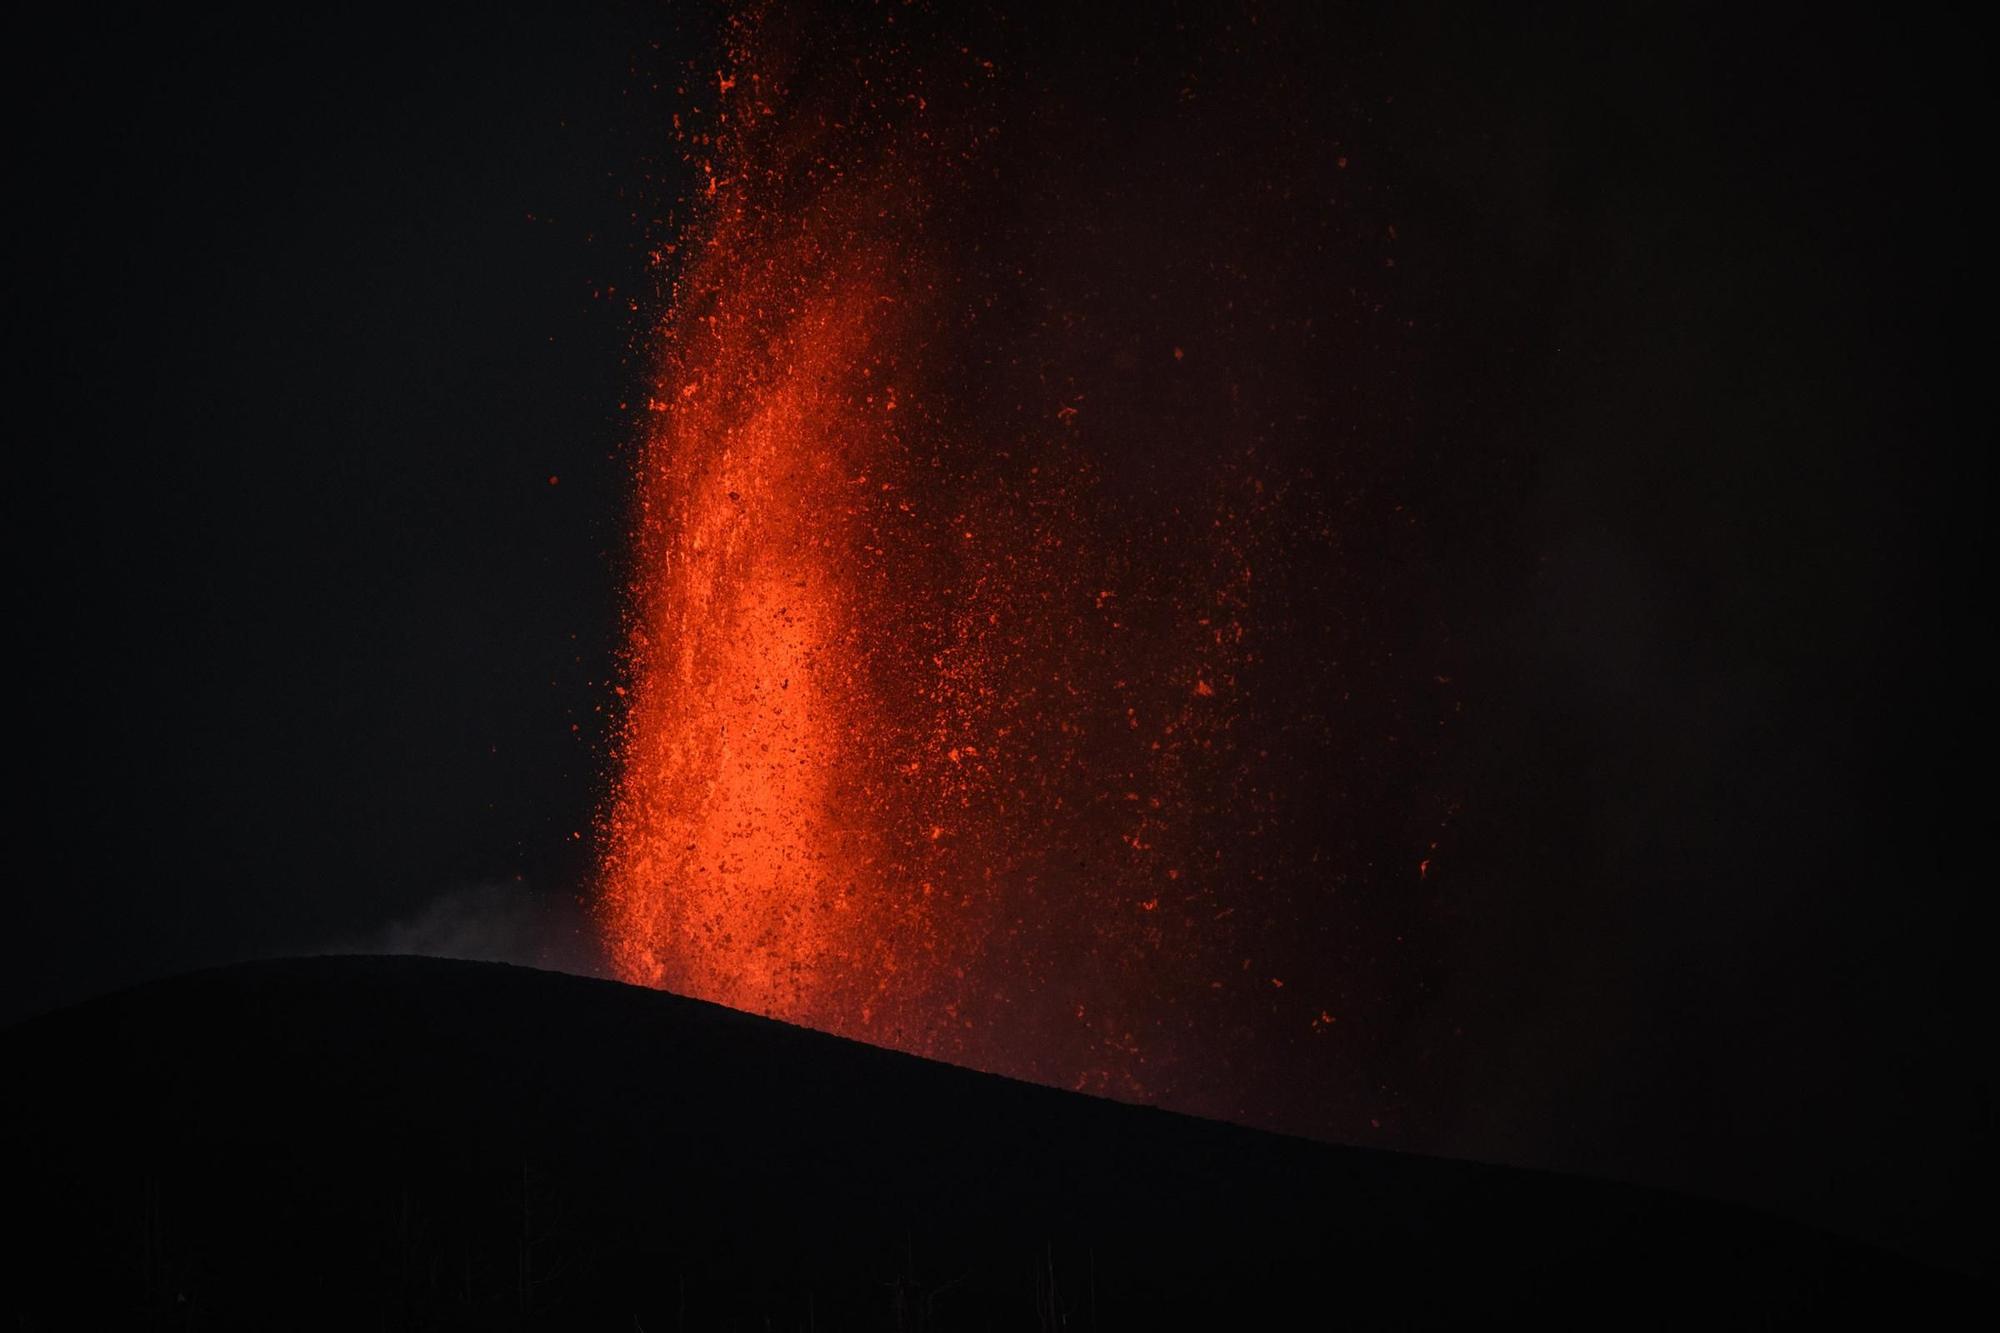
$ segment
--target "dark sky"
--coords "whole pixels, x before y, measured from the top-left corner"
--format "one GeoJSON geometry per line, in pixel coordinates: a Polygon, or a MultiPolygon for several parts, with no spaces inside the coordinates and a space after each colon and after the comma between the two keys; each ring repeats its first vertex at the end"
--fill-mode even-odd
{"type": "MultiPolygon", "coordinates": [[[[1382,7],[1301,26],[1296,60],[1349,90],[1400,232],[1401,302],[1425,332],[1402,356],[1421,413],[1398,424],[1421,503],[1422,577],[1450,630],[1469,719],[1447,776],[1464,801],[1451,870],[1431,905],[1452,923],[1404,1013],[1397,1075],[1425,1128],[1407,1146],[1642,1178],[1746,1199],[1963,1262],[1973,1243],[1959,1215],[1990,1136],[1992,1085],[1972,1018],[1981,963],[1968,914],[1982,821],[1983,691],[1973,637],[1983,481],[1965,423],[1977,347],[1955,332],[1980,306],[1965,194],[1971,38],[1915,11],[1807,24],[1734,6],[1382,7]]],[[[681,62],[707,60],[711,14],[554,7],[390,22],[295,10],[229,22],[96,13],[13,53],[15,635],[22,791],[0,1013],[10,1017],[212,961],[368,941],[470,891],[566,930],[590,874],[592,817],[606,793],[605,681],[615,661],[638,321],[625,300],[653,301],[643,253],[679,188],[664,126],[681,62]]],[[[1147,27],[1020,15],[1014,51],[1074,78],[1156,38],[1147,27]]]]}
{"type": "Polygon", "coordinates": [[[53,691],[28,721],[60,779],[39,788],[57,882],[30,897],[31,924],[7,960],[10,1012],[186,964],[362,937],[455,887],[514,880],[577,891],[604,741],[597,708],[615,636],[628,345],[650,190],[640,170],[662,144],[648,63],[677,29],[665,17],[615,9],[591,24],[549,8],[508,18],[365,21],[322,15],[136,20],[69,34],[34,117],[41,198],[29,283],[45,316],[30,353],[40,438],[23,495],[45,527],[28,596],[54,630],[23,637],[53,691]]]}

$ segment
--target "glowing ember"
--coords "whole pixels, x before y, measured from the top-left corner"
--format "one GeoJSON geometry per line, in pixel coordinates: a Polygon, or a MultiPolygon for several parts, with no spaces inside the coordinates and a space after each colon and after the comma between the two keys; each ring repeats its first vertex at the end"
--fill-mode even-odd
{"type": "MultiPolygon", "coordinates": [[[[1337,696],[1355,680],[1329,667],[1352,638],[1308,606],[1331,559],[1331,528],[1310,467],[1268,460],[1280,434],[1256,378],[1219,347],[1250,288],[1191,278],[1188,299],[1157,305],[1161,274],[1079,276],[1065,265],[1106,249],[1089,217],[1053,223],[1023,202],[1067,190],[1058,165],[1026,169],[993,129],[1064,114],[920,8],[814,25],[809,66],[790,59],[805,44],[770,18],[735,23],[728,67],[691,83],[678,130],[703,182],[662,338],[639,472],[629,686],[617,791],[607,822],[601,916],[619,975],[813,1026],[1071,1086],[1235,1111],[1227,1063],[1243,1021],[1223,992],[1297,1009],[1292,1026],[1310,1035],[1341,996],[1277,978],[1315,975],[1310,932],[1278,929],[1348,856],[1340,821],[1316,817],[1337,696]]],[[[1131,235],[1162,248],[1177,241],[1149,219],[1131,235]]]]}

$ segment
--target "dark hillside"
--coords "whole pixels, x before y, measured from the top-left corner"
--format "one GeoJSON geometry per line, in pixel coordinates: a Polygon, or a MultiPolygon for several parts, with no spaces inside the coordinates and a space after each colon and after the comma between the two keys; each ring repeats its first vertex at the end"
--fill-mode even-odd
{"type": "Polygon", "coordinates": [[[1293,1327],[1392,1326],[1525,1318],[1598,1325],[1747,1324],[1909,1314],[1964,1296],[1964,1283],[1797,1227],[1705,1202],[1536,1173],[1315,1144],[1029,1086],[855,1044],[661,993],[506,966],[395,958],[332,958],[244,965],[154,985],[32,1021],[2,1036],[6,1208],[17,1228],[3,1300],[19,1327],[587,1327],[613,1329],[1066,1328],[1248,1327],[1294,1309],[1293,1327]]]}

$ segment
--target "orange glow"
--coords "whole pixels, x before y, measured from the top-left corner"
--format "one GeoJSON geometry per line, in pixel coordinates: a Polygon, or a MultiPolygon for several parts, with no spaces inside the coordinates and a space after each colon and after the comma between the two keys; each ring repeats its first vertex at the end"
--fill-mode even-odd
{"type": "MultiPolygon", "coordinates": [[[[1105,635],[1118,605],[1088,527],[1089,470],[1053,430],[1008,448],[956,435],[942,376],[927,353],[956,311],[925,231],[934,207],[925,182],[948,184],[982,134],[955,134],[926,113],[937,100],[959,102],[990,66],[971,53],[931,77],[957,85],[940,100],[894,48],[862,83],[870,102],[839,131],[794,104],[769,34],[744,20],[711,126],[686,132],[705,198],[665,324],[640,467],[630,670],[620,781],[609,821],[601,916],[620,977],[874,1040],[1038,1073],[985,1028],[1047,965],[1023,933],[1016,896],[1099,890],[1054,883],[1059,847],[1104,838],[1119,851],[1101,872],[1122,900],[1156,899],[1154,849],[1163,838],[1161,740],[1175,731],[1167,710],[1132,703],[1136,689],[1103,689],[1108,644],[1074,644],[1080,616],[1105,635]],[[1086,777],[1093,711],[1146,738],[1149,799],[1107,802],[1086,777]]],[[[1044,426],[1068,428],[1079,411],[1067,400],[1048,404],[1044,426]]],[[[1213,693],[1192,665],[1179,671],[1181,698],[1213,693]]],[[[1098,1070],[1084,1081],[1140,1093],[1139,1079],[1098,1070]]],[[[1128,785],[1130,765],[1105,765],[1104,780],[1128,785]]]]}
{"type": "MultiPolygon", "coordinates": [[[[1317,575],[1284,584],[1287,549],[1326,549],[1331,522],[1308,467],[1275,475],[1227,348],[1188,337],[1186,316],[1133,340],[1130,366],[1188,378],[1182,408],[1107,392],[1063,360],[1123,375],[1125,344],[1100,350],[1063,267],[1039,220],[1007,220],[1034,154],[1000,155],[997,100],[1009,73],[975,46],[913,35],[936,16],[921,7],[788,30],[781,15],[737,20],[724,67],[691,70],[676,131],[691,166],[693,213],[654,257],[675,283],[650,345],[636,476],[628,651],[616,785],[603,827],[599,919],[618,976],[818,1028],[1061,1085],[1233,1115],[1242,1093],[1228,1066],[1248,1013],[1291,1012],[1299,1031],[1330,1002],[1298,968],[1304,943],[1277,912],[1326,880],[1333,839],[1293,774],[1323,758],[1344,679],[1320,665],[1347,650],[1316,617],[1317,575]],[[1169,471],[1147,471],[1156,436],[1183,430],[1169,471]],[[1282,640],[1299,666],[1272,683],[1265,656],[1282,640]]],[[[1130,318],[1168,318],[1134,285],[1130,318]]],[[[1234,287],[1199,298],[1226,313],[1234,287]]]]}
{"type": "Polygon", "coordinates": [[[861,80],[866,101],[839,127],[794,99],[765,24],[739,21],[733,67],[715,76],[721,108],[683,131],[703,194],[661,337],[640,463],[629,672],[619,782],[608,822],[600,915],[618,976],[818,1027],[1100,1091],[1145,1096],[1144,1050],[1173,1038],[1134,1036],[1151,1004],[1134,995],[1187,960],[1160,961],[1169,936],[1216,917],[1208,886],[1181,882],[1180,864],[1207,859],[1188,818],[1187,766],[1227,746],[1218,686],[1242,670],[1247,571],[1228,494],[1192,526],[1212,539],[1183,570],[1194,589],[1137,574],[1086,447],[1085,393],[1059,392],[1004,439],[985,438],[952,401],[971,345],[951,341],[980,313],[974,295],[951,282],[932,226],[988,134],[942,121],[940,104],[976,105],[992,65],[971,52],[926,73],[891,43],[861,80]],[[1086,1035],[1055,1043],[1035,1031],[1055,1011],[1086,1035]]]}
{"type": "MultiPolygon", "coordinates": [[[[641,464],[623,771],[611,820],[602,909],[614,965],[620,977],[835,1030],[868,1029],[929,935],[918,889],[895,850],[910,834],[912,807],[894,808],[872,643],[880,610],[856,565],[882,553],[882,511],[895,508],[895,466],[908,448],[887,421],[900,404],[890,381],[911,275],[895,248],[898,227],[861,187],[835,184],[812,195],[805,225],[786,207],[779,173],[798,166],[798,127],[772,124],[761,73],[718,72],[715,129],[684,134],[705,182],[706,207],[663,330],[663,352],[641,464]]],[[[944,838],[942,823],[923,821],[929,842],[944,838]]]]}

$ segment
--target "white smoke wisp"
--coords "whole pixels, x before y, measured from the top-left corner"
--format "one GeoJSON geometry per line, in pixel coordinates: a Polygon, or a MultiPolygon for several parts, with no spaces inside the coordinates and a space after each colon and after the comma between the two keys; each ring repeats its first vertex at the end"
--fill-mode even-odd
{"type": "Polygon", "coordinates": [[[336,950],[345,953],[411,955],[504,963],[592,977],[607,977],[598,936],[580,900],[570,895],[537,892],[520,882],[473,884],[445,891],[414,915],[388,923],[379,931],[336,950]]]}

